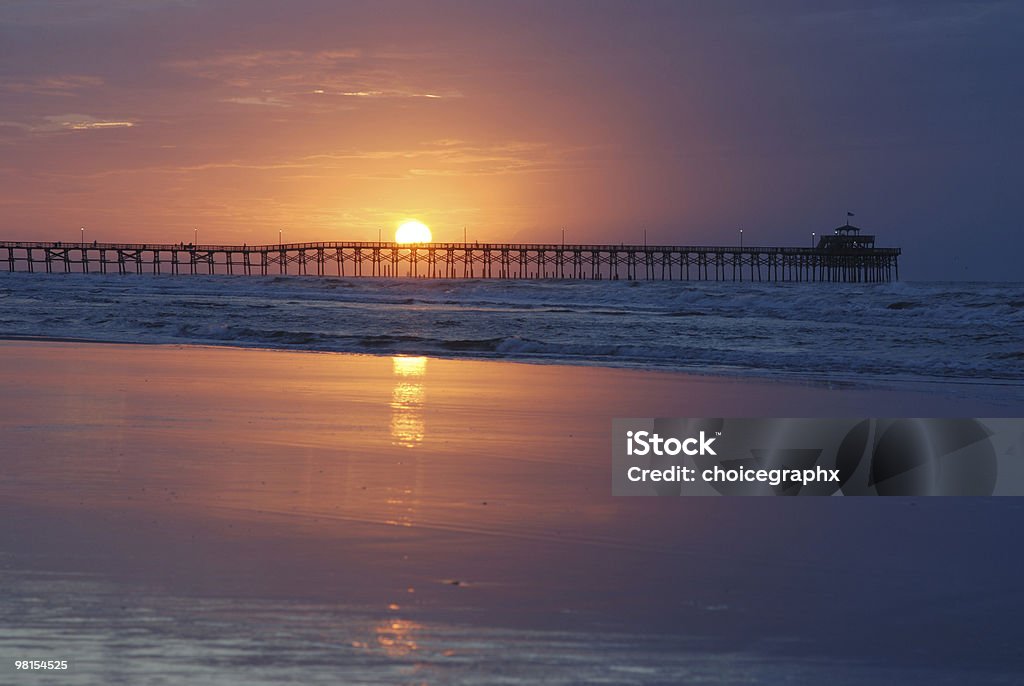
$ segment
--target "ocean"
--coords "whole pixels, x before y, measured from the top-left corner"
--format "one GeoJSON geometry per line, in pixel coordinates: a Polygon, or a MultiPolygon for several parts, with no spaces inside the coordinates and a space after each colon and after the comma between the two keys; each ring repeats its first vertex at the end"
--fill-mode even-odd
{"type": "Polygon", "coordinates": [[[934,283],[842,284],[628,281],[436,280],[298,277],[103,275],[1,273],[0,278],[0,338],[31,337],[131,343],[215,345],[390,355],[418,355],[654,369],[721,375],[861,383],[925,382],[1013,386],[1024,383],[1024,283],[934,283]]]}

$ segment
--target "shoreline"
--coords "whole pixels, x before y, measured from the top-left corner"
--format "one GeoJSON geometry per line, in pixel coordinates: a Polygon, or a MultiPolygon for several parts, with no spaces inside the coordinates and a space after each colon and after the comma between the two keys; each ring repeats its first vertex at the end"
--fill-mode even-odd
{"type": "Polygon", "coordinates": [[[1020,400],[1011,392],[1018,389],[1024,394],[1024,382],[1012,379],[998,380],[988,379],[975,381],[967,378],[948,378],[840,377],[822,378],[775,371],[776,376],[751,370],[738,370],[733,373],[717,371],[688,370],[648,363],[603,364],[595,361],[533,357],[488,355],[444,356],[433,353],[349,351],[272,347],[255,343],[248,345],[237,342],[191,342],[129,341],[90,339],[75,337],[23,335],[0,333],[0,345],[11,343],[51,343],[118,346],[141,346],[192,349],[233,350],[275,353],[303,353],[377,358],[418,357],[447,362],[475,362],[520,365],[535,367],[563,367],[665,375],[725,382],[734,382],[870,392],[921,393],[929,394],[952,390],[992,389],[992,395],[982,398],[961,397],[964,402],[981,401],[990,417],[1013,417],[1018,415],[997,413],[1017,406],[1020,400]],[[998,397],[1005,392],[1008,397],[998,397]]]}

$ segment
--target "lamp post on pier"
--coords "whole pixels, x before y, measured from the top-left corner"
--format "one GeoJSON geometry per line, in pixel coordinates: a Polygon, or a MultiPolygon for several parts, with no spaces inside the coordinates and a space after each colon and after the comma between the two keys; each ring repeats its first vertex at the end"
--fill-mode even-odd
{"type": "Polygon", "coordinates": [[[743,228],[739,229],[740,249],[744,248],[743,247],[743,228]]]}

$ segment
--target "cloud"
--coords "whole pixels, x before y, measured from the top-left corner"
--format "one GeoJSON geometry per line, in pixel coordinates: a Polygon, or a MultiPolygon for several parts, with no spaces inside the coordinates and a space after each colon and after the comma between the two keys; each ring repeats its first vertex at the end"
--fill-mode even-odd
{"type": "Polygon", "coordinates": [[[100,87],[104,84],[103,79],[95,76],[83,75],[57,75],[22,80],[6,79],[0,79],[0,90],[13,93],[21,93],[48,96],[71,96],[82,90],[100,87]]]}
{"type": "Polygon", "coordinates": [[[63,130],[78,131],[123,128],[130,128],[136,125],[134,121],[99,119],[90,115],[70,114],[43,117],[48,124],[33,130],[63,130]]]}
{"type": "Polygon", "coordinates": [[[223,52],[204,57],[169,61],[168,66],[187,71],[208,75],[212,78],[217,78],[220,71],[246,69],[261,70],[292,65],[305,65],[333,66],[339,61],[358,59],[363,53],[357,49],[336,49],[313,51],[291,50],[268,50],[223,52]]]}
{"type": "Polygon", "coordinates": [[[256,96],[248,96],[246,97],[241,97],[227,98],[222,101],[225,102],[243,105],[273,107],[282,107],[284,108],[291,107],[290,103],[278,97],[256,96]]]}
{"type": "MultiPolygon", "coordinates": [[[[459,98],[463,97],[461,93],[455,91],[444,94],[430,93],[421,93],[406,91],[397,91],[373,90],[371,91],[343,91],[335,94],[343,97],[356,98],[378,98],[382,99],[393,98],[424,98],[428,99],[459,98]]],[[[330,95],[332,94],[318,88],[317,94],[323,94],[330,95]]]]}
{"type": "Polygon", "coordinates": [[[36,134],[129,128],[136,126],[138,122],[125,119],[102,119],[90,115],[78,114],[47,115],[32,121],[0,121],[0,127],[9,127],[36,134]]]}
{"type": "Polygon", "coordinates": [[[337,49],[316,51],[278,50],[223,52],[198,58],[172,60],[164,64],[168,68],[233,87],[246,88],[262,84],[265,88],[271,85],[282,86],[295,86],[302,83],[317,81],[316,74],[329,73],[339,68],[344,63],[357,60],[361,54],[358,50],[337,49]]]}
{"type": "MultiPolygon", "coordinates": [[[[447,94],[425,93],[419,93],[404,91],[386,91],[377,90],[373,91],[344,91],[337,94],[346,97],[377,98],[419,98],[438,99],[445,98],[462,97],[461,93],[456,91],[447,94]]],[[[319,94],[325,94],[324,90],[320,89],[319,94]]]]}
{"type": "Polygon", "coordinates": [[[356,49],[309,50],[282,50],[224,52],[204,57],[169,61],[163,66],[237,91],[227,101],[243,104],[287,106],[305,102],[328,106],[331,98],[356,99],[436,99],[464,97],[459,90],[444,83],[443,72],[433,71],[420,62],[389,55],[384,57],[356,49]],[[310,96],[315,96],[318,101],[309,101],[310,96]]]}

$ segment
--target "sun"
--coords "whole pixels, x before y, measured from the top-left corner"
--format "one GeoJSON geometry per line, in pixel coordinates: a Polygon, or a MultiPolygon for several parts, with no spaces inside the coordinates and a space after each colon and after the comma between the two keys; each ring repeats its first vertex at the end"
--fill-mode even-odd
{"type": "Polygon", "coordinates": [[[402,244],[417,243],[428,243],[432,241],[432,235],[430,230],[426,225],[419,221],[415,220],[410,220],[401,224],[396,231],[395,242],[402,244]]]}

